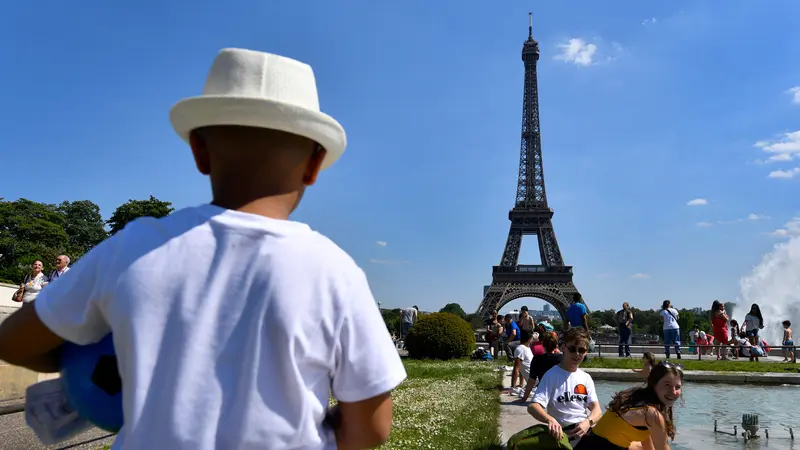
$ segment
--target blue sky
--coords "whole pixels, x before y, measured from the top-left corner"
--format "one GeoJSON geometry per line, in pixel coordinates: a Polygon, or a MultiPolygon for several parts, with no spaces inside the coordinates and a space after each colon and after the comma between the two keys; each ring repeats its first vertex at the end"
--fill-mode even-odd
{"type": "MultiPolygon", "coordinates": [[[[345,248],[366,270],[377,298],[385,307],[417,305],[428,311],[455,301],[474,311],[501,255],[509,227],[507,212],[513,203],[519,154],[523,68],[519,52],[527,35],[528,11],[534,12],[534,36],[540,43],[539,79],[545,176],[560,247],[590,308],[616,307],[623,301],[648,309],[668,297],[678,306],[709,306],[713,299],[735,300],[739,281],[775,244],[800,231],[800,143],[800,33],[796,26],[800,3],[792,1],[660,2],[511,2],[417,1],[401,2],[347,1],[115,2],[109,1],[9,3],[0,19],[0,39],[4,62],[0,82],[6,89],[0,117],[5,126],[0,141],[5,172],[0,181],[0,196],[50,202],[91,199],[100,205],[106,218],[123,201],[155,195],[182,208],[209,200],[208,182],[194,170],[189,150],[172,131],[167,117],[170,106],[180,98],[200,93],[210,62],[221,47],[242,47],[278,53],[310,63],[315,68],[322,108],[344,124],[350,145],[342,158],[309,193],[294,218],[306,221],[345,248]]],[[[521,263],[536,263],[535,244],[524,245],[521,263]]],[[[541,306],[541,301],[517,300],[511,305],[541,306]]]]}

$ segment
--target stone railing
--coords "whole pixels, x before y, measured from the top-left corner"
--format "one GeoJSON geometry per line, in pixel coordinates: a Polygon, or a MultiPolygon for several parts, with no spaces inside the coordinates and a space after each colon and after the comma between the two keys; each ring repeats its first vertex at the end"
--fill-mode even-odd
{"type": "MultiPolygon", "coordinates": [[[[22,398],[25,394],[25,389],[31,384],[57,376],[57,374],[42,374],[18,367],[10,365],[0,360],[0,401],[9,399],[22,398]]],[[[10,299],[19,286],[2,283],[0,283],[0,323],[22,305],[10,299]]]]}

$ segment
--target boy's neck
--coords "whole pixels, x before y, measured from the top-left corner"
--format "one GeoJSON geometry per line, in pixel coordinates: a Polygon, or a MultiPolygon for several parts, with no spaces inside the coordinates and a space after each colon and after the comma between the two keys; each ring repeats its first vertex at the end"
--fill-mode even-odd
{"type": "Polygon", "coordinates": [[[235,194],[215,192],[213,201],[210,204],[223,208],[262,216],[278,220],[288,220],[289,216],[296,207],[300,199],[297,192],[292,192],[283,194],[264,196],[260,196],[249,194],[235,194]]]}
{"type": "Polygon", "coordinates": [[[558,365],[564,370],[570,372],[575,372],[579,369],[579,364],[573,365],[575,366],[567,365],[565,361],[563,361],[558,365]]]}

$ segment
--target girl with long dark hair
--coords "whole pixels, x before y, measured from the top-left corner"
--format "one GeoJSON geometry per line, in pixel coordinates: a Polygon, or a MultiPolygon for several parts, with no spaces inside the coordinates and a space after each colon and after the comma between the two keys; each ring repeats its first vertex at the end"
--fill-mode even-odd
{"type": "Polygon", "coordinates": [[[759,343],[759,330],[764,328],[764,320],[759,305],[755,303],[751,305],[751,310],[744,318],[746,335],[751,344],[757,346],[759,343]]]}
{"type": "Polygon", "coordinates": [[[664,361],[653,367],[648,377],[646,386],[628,389],[617,393],[608,405],[607,410],[591,431],[573,448],[577,450],[620,450],[634,448],[657,450],[665,450],[669,448],[669,440],[674,439],[676,430],[674,425],[672,407],[681,397],[683,374],[682,366],[664,361]]]}

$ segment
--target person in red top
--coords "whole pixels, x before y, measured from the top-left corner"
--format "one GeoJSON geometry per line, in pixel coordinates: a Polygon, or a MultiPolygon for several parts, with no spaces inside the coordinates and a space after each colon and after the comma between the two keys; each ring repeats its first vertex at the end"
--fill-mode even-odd
{"type": "MultiPolygon", "coordinates": [[[[712,329],[719,345],[727,346],[731,343],[729,338],[728,327],[729,318],[724,309],[724,304],[715,299],[712,305],[711,312],[712,316],[711,319],[712,329]]],[[[717,355],[718,359],[727,360],[728,352],[726,347],[718,347],[717,355]]]]}
{"type": "Polygon", "coordinates": [[[540,338],[540,334],[537,332],[533,332],[532,342],[530,347],[532,351],[534,356],[541,355],[545,354],[545,349],[540,338]]]}

